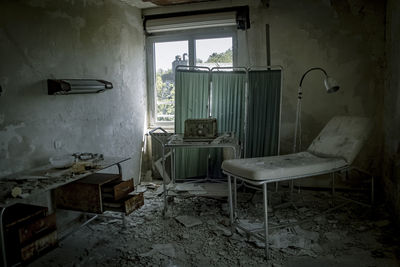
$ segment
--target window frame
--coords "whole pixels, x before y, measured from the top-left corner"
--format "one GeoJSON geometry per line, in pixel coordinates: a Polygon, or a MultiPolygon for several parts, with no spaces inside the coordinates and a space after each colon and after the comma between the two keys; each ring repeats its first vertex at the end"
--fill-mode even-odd
{"type": "Polygon", "coordinates": [[[237,28],[232,26],[230,27],[223,27],[198,29],[187,31],[175,31],[152,34],[146,38],[146,55],[147,77],[148,120],[148,127],[150,128],[163,127],[169,129],[174,129],[175,124],[174,121],[162,122],[156,122],[156,101],[155,78],[155,43],[159,42],[188,41],[188,53],[189,65],[195,65],[196,53],[195,55],[196,47],[196,40],[218,38],[232,37],[232,49],[233,65],[235,68],[237,61],[237,28]]]}

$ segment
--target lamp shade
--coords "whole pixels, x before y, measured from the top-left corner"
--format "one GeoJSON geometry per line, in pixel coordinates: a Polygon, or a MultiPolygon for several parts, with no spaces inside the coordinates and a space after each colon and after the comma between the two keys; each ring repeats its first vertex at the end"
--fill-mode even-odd
{"type": "Polygon", "coordinates": [[[336,80],[331,77],[327,76],[324,81],[324,84],[327,91],[327,93],[333,93],[339,90],[340,87],[339,86],[336,80]]]}
{"type": "Polygon", "coordinates": [[[314,67],[309,69],[308,69],[301,77],[298,89],[297,105],[296,112],[296,116],[295,129],[293,147],[293,153],[297,153],[297,140],[298,132],[299,130],[300,141],[299,145],[301,146],[301,111],[302,89],[302,84],[307,74],[312,71],[318,70],[322,72],[323,72],[324,76],[325,76],[324,83],[327,93],[333,93],[338,91],[340,87],[339,86],[336,80],[329,76],[328,75],[326,71],[322,68],[318,67],[314,67]]]}

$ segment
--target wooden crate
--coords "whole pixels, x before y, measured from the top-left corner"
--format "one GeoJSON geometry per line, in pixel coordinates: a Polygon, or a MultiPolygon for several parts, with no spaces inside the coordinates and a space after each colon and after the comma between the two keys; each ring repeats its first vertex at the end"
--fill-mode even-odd
{"type": "Polygon", "coordinates": [[[42,237],[38,238],[27,244],[20,249],[21,259],[24,262],[26,262],[34,259],[41,255],[42,255],[50,249],[56,246],[57,244],[57,232],[55,229],[54,231],[46,232],[42,237]]]}
{"type": "Polygon", "coordinates": [[[28,224],[21,226],[18,230],[19,241],[22,245],[23,244],[33,239],[35,239],[35,237],[39,236],[46,231],[51,230],[55,230],[56,228],[56,214],[54,213],[45,217],[37,219],[28,224]]]}
{"type": "Polygon", "coordinates": [[[55,214],[47,215],[48,210],[47,207],[43,207],[26,204],[16,204],[6,209],[4,217],[5,227],[5,236],[7,259],[8,265],[13,265],[30,260],[40,255],[46,251],[57,245],[56,217],[55,214]],[[47,237],[51,232],[51,238],[47,237]]]}

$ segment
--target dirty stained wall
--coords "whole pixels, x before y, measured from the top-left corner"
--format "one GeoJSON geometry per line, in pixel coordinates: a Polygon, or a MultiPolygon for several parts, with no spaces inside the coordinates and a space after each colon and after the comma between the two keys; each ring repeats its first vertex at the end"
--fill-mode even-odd
{"type": "Polygon", "coordinates": [[[400,17],[397,15],[400,14],[400,2],[392,0],[388,1],[387,14],[387,30],[386,34],[387,42],[387,60],[388,64],[387,69],[386,83],[384,104],[384,129],[385,133],[384,140],[384,162],[383,175],[385,186],[386,196],[392,203],[391,207],[400,223],[400,17]]]}
{"type": "Polygon", "coordinates": [[[83,1],[54,1],[42,0],[20,1],[5,0],[0,2],[0,84],[3,90],[0,99],[0,177],[24,169],[47,163],[50,156],[79,152],[95,152],[110,156],[133,157],[130,161],[123,164],[126,178],[138,178],[145,112],[144,37],[142,27],[140,10],[116,0],[104,1],[97,0],[83,1]],[[98,94],[47,96],[47,78],[87,78],[104,79],[113,83],[114,89],[98,94]]]}
{"type": "MultiPolygon", "coordinates": [[[[327,94],[324,89],[322,72],[315,71],[308,74],[303,83],[302,134],[302,149],[306,148],[330,119],[336,115],[368,116],[375,120],[376,128],[380,129],[383,98],[384,49],[385,5],[384,1],[364,0],[342,0],[338,1],[320,0],[308,0],[294,1],[290,0],[271,1],[249,0],[245,1],[219,1],[145,10],[146,14],[177,12],[187,10],[220,8],[232,6],[250,5],[250,30],[237,32],[238,66],[263,66],[267,65],[266,40],[266,23],[270,26],[271,65],[282,65],[284,72],[282,108],[281,154],[292,153],[298,84],[305,71],[312,67],[322,67],[339,82],[341,90],[334,94],[327,94]]],[[[358,163],[362,167],[377,173],[380,166],[379,152],[381,144],[381,131],[375,130],[368,148],[364,149],[358,163]]]]}
{"type": "MultiPolygon", "coordinates": [[[[271,64],[284,66],[284,83],[283,87],[281,153],[290,153],[292,149],[298,87],[302,74],[311,67],[322,67],[333,77],[337,80],[341,88],[337,93],[327,95],[323,83],[324,76],[322,72],[316,71],[310,72],[303,82],[302,123],[302,148],[305,149],[317,135],[331,117],[336,115],[371,116],[379,122],[382,103],[382,92],[384,60],[384,11],[385,5],[379,1],[344,0],[340,1],[310,0],[296,1],[285,0],[281,1],[271,1],[268,8],[260,1],[251,1],[251,22],[252,28],[248,31],[249,47],[249,61],[251,65],[266,65],[265,25],[270,24],[271,64]]],[[[375,155],[368,155],[365,165],[374,164],[375,155]]],[[[240,32],[242,47],[245,47],[244,33],[240,32]]],[[[246,58],[241,58],[241,62],[246,63],[246,58]]],[[[378,150],[377,145],[369,150],[378,150]]]]}

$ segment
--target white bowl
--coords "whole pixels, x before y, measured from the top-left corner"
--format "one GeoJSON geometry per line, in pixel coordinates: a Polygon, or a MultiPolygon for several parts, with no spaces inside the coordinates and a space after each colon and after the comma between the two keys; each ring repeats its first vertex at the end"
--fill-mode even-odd
{"type": "Polygon", "coordinates": [[[69,156],[70,155],[66,156],[62,156],[50,157],[49,161],[51,165],[55,168],[68,168],[72,166],[74,162],[75,158],[73,156],[69,156]]]}

